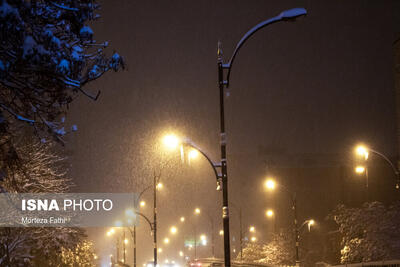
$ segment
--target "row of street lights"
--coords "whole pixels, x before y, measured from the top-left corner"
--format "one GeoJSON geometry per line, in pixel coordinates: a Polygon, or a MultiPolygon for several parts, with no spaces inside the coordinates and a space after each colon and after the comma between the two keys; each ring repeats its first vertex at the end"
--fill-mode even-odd
{"type": "MultiPolygon", "coordinates": [[[[307,220],[299,227],[297,227],[297,217],[295,197],[293,197],[292,201],[295,218],[296,250],[296,263],[300,262],[299,261],[298,249],[299,243],[299,231],[305,224],[309,227],[314,224],[314,220],[307,220]]],[[[243,245],[244,237],[248,233],[255,234],[255,227],[250,225],[246,231],[242,231],[241,216],[241,210],[239,207],[240,229],[240,260],[243,261],[243,245]]],[[[131,210],[127,210],[126,215],[128,218],[128,222],[136,215],[142,216],[147,221],[150,226],[152,234],[154,234],[154,228],[152,228],[153,224],[146,216],[139,212],[131,210]]],[[[134,251],[134,266],[136,266],[136,225],[131,232],[133,241],[134,251]]],[[[212,228],[211,234],[212,238],[212,254],[214,258],[214,222],[212,217],[210,214],[204,213],[208,215],[212,228]]],[[[278,185],[273,179],[267,179],[265,182],[265,187],[270,190],[274,190],[278,185]]],[[[125,237],[125,230],[124,228],[122,241],[123,243],[123,257],[122,262],[126,263],[126,250],[125,245],[127,244],[127,240],[125,237]]],[[[136,202],[139,202],[140,207],[144,208],[147,202],[140,200],[142,195],[150,188],[146,188],[139,194],[136,202]]],[[[196,224],[194,224],[194,237],[195,241],[194,246],[194,258],[197,259],[197,237],[196,224]]],[[[117,234],[116,236],[116,259],[119,263],[119,244],[120,240],[117,234]]],[[[178,230],[177,226],[170,226],[169,232],[173,235],[177,234],[178,230]]],[[[266,217],[275,217],[275,213],[271,209],[266,211],[266,217]]],[[[107,232],[107,236],[112,236],[118,228],[112,228],[107,232]]],[[[202,244],[205,245],[207,238],[203,233],[200,237],[202,244]]],[[[195,216],[199,216],[201,212],[200,208],[195,208],[193,212],[195,216]]],[[[278,186],[294,196],[296,195],[292,193],[285,187],[280,185],[278,186]]],[[[256,242],[257,239],[254,235],[250,237],[250,242],[256,242]]],[[[170,240],[167,236],[164,240],[164,244],[168,244],[170,240]]],[[[156,186],[158,190],[162,188],[162,184],[158,183],[156,186]]],[[[186,221],[185,217],[180,217],[180,222],[182,223],[186,221]]],[[[224,230],[219,231],[220,236],[224,236],[224,230]]],[[[162,253],[162,248],[158,247],[157,252],[162,253]]],[[[183,256],[183,252],[180,250],[180,256],[183,256]]],[[[121,224],[119,221],[115,224],[121,224]]],[[[233,206],[237,208],[234,204],[233,206]]]]}
{"type": "MultiPolygon", "coordinates": [[[[185,146],[190,148],[188,155],[188,161],[195,158],[200,154],[204,156],[213,168],[217,178],[217,189],[221,188],[219,176],[217,169],[219,165],[211,161],[207,154],[201,150],[192,142],[188,139],[180,139],[174,135],[168,135],[163,138],[164,144],[170,148],[174,149],[181,145],[181,149],[185,146]]],[[[278,186],[290,195],[294,217],[294,221],[296,260],[296,265],[299,265],[299,231],[305,224],[309,227],[314,224],[314,220],[307,220],[298,228],[297,213],[297,208],[296,193],[281,185],[278,186]]],[[[391,161],[383,154],[375,150],[368,148],[365,146],[357,146],[355,150],[356,154],[362,158],[366,163],[369,158],[369,154],[373,153],[383,158],[391,167],[397,180],[396,187],[398,190],[400,178],[399,172],[391,161]]],[[[155,259],[154,264],[156,267],[157,252],[161,252],[162,249],[157,250],[156,227],[155,229],[156,215],[156,196],[154,198],[155,202],[153,212],[154,210],[154,220],[152,224],[146,216],[146,218],[150,225],[154,239],[154,257],[155,259]]],[[[142,208],[146,205],[145,201],[141,200],[142,195],[152,187],[156,189],[154,191],[156,195],[157,190],[162,189],[163,185],[159,181],[159,176],[155,176],[153,185],[146,188],[138,195],[137,201],[142,208]]],[[[243,234],[241,223],[241,209],[239,209],[240,227],[240,257],[242,261],[243,239],[244,232],[243,234]]],[[[208,215],[212,229],[212,256],[215,257],[214,238],[214,222],[212,216],[208,215]]],[[[270,178],[265,181],[265,187],[270,190],[274,190],[277,186],[276,182],[270,178]]],[[[355,167],[355,171],[358,173],[365,173],[367,178],[367,188],[368,186],[368,169],[365,165],[355,167]]],[[[134,246],[134,267],[136,267],[136,227],[134,225],[132,235],[134,246]]],[[[268,217],[276,220],[274,211],[270,209],[264,214],[268,217]]],[[[127,240],[124,236],[123,246],[123,261],[125,262],[126,258],[125,255],[126,251],[125,246],[127,240]]],[[[119,240],[117,236],[116,254],[117,262],[119,259],[119,240]]],[[[177,229],[174,225],[169,231],[173,234],[177,233],[177,229]]],[[[194,211],[194,215],[199,215],[201,210],[197,207],[194,211]]],[[[196,257],[197,236],[195,232],[195,259],[196,257]]],[[[106,234],[109,236],[116,232],[113,228],[106,234]]],[[[220,230],[220,235],[224,237],[224,230],[220,230]]],[[[163,243],[169,243],[169,239],[165,238],[163,243]]],[[[250,227],[248,232],[252,232],[255,227],[250,227]]],[[[180,221],[184,222],[185,218],[181,216],[180,221]]],[[[251,237],[251,241],[255,241],[256,237],[251,237]]],[[[202,235],[201,240],[205,239],[205,235],[202,235]]]]}

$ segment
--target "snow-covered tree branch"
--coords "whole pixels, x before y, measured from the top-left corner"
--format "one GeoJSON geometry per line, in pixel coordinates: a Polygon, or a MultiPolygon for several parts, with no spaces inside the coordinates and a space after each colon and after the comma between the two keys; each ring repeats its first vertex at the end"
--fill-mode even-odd
{"type": "Polygon", "coordinates": [[[116,53],[109,57],[105,53],[108,42],[97,43],[94,39],[94,33],[88,23],[100,16],[95,12],[100,6],[94,1],[90,0],[44,1],[1,0],[0,5],[0,56],[0,107],[2,120],[13,119],[34,126],[38,133],[45,134],[49,133],[60,138],[67,132],[58,119],[66,110],[71,102],[81,93],[95,100],[99,97],[100,91],[93,94],[84,90],[84,86],[89,82],[97,79],[110,70],[116,71],[124,66],[122,58],[116,53]]]}

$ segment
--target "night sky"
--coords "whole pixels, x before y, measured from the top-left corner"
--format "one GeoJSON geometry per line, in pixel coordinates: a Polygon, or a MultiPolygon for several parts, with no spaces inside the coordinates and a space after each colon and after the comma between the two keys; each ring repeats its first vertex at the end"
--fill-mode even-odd
{"type": "MultiPolygon", "coordinates": [[[[79,131],[70,137],[67,149],[71,159],[70,175],[77,185],[76,192],[138,192],[150,183],[152,170],[159,167],[158,159],[152,157],[152,143],[158,142],[163,133],[173,131],[190,138],[217,160],[219,156],[219,120],[216,53],[218,39],[222,42],[225,61],[229,58],[236,44],[247,30],[261,21],[277,15],[283,10],[298,7],[305,7],[309,14],[293,23],[287,21],[271,25],[254,35],[239,52],[231,72],[230,96],[226,98],[226,125],[228,137],[228,171],[230,183],[230,199],[246,210],[246,225],[254,222],[265,227],[263,210],[271,204],[260,187],[269,170],[262,150],[275,157],[284,154],[298,158],[305,154],[348,158],[355,143],[363,142],[390,156],[396,156],[396,129],[393,72],[393,42],[400,37],[400,1],[204,1],[115,1],[102,2],[102,19],[92,25],[98,40],[109,40],[111,47],[125,58],[128,67],[125,71],[106,75],[89,86],[92,91],[101,90],[102,94],[97,102],[82,97],[71,106],[68,120],[79,126],[79,131]]],[[[160,241],[169,226],[182,215],[189,214],[196,205],[209,210],[220,226],[221,194],[215,191],[215,177],[203,159],[189,165],[178,162],[173,170],[164,170],[166,191],[160,192],[160,241]]],[[[316,174],[298,176],[296,184],[312,193],[320,193],[334,178],[319,177],[319,183],[314,186],[316,174]]],[[[146,229],[140,232],[139,264],[151,258],[151,240],[146,229]]],[[[331,210],[322,199],[317,216],[325,215],[331,210]]],[[[293,185],[293,177],[277,177],[281,183],[293,185]]],[[[310,207],[300,217],[314,216],[310,207]]],[[[283,160],[282,166],[291,168],[294,163],[283,160]]],[[[200,224],[206,232],[208,222],[204,219],[200,224]]],[[[311,204],[304,199],[302,206],[311,204]]],[[[100,235],[98,242],[106,239],[100,235]]],[[[178,244],[171,254],[178,250],[178,244]]],[[[221,242],[218,249],[220,255],[221,242]]]]}

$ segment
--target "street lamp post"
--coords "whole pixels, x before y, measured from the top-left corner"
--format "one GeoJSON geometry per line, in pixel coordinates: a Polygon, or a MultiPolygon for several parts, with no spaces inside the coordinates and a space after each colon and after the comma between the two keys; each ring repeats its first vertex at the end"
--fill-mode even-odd
{"type": "Polygon", "coordinates": [[[123,228],[123,261],[125,265],[126,262],[126,239],[125,232],[125,228],[123,228]]]}
{"type": "MultiPolygon", "coordinates": [[[[136,248],[137,250],[136,235],[136,225],[134,225],[133,229],[133,233],[131,232],[133,240],[133,251],[134,267],[136,267],[137,257],[136,258],[137,254],[136,248]]],[[[147,187],[140,192],[136,200],[135,207],[138,202],[140,206],[142,202],[140,200],[143,194],[147,191],[153,186],[151,185],[147,187]]]]}
{"type": "MultiPolygon", "coordinates": [[[[392,170],[396,178],[396,186],[395,184],[396,189],[400,189],[400,174],[399,170],[398,170],[390,159],[382,153],[376,150],[375,150],[361,145],[356,147],[356,153],[359,155],[364,157],[365,161],[367,161],[369,156],[369,152],[379,156],[380,157],[387,163],[388,163],[392,170]]],[[[364,167],[363,171],[362,169],[361,171],[362,166],[356,167],[356,172],[361,173],[365,171],[366,176],[367,180],[367,189],[368,187],[368,167],[364,167]],[[358,168],[359,171],[357,171],[358,168]]]]}
{"type": "MultiPolygon", "coordinates": [[[[146,219],[146,220],[150,225],[151,230],[153,235],[153,251],[154,267],[157,267],[157,188],[159,187],[159,183],[161,176],[162,175],[157,175],[154,171],[153,184],[154,185],[151,185],[146,188],[138,195],[137,202],[139,202],[142,196],[145,192],[151,188],[153,188],[153,223],[150,222],[148,218],[139,212],[134,212],[136,213],[146,219]]],[[[131,232],[133,236],[133,243],[134,251],[133,255],[134,259],[134,267],[136,267],[136,261],[137,263],[136,256],[137,254],[136,249],[137,245],[136,244],[136,226],[134,226],[133,229],[133,233],[131,232]]]]}
{"type": "MultiPolygon", "coordinates": [[[[129,229],[133,238],[134,248],[134,266],[136,266],[136,227],[135,225],[133,231],[130,229],[129,229]]],[[[144,218],[149,225],[151,232],[154,236],[154,231],[153,224],[150,220],[149,218],[148,218],[143,214],[137,211],[134,211],[134,213],[144,218]]],[[[154,267],[156,266],[155,264],[154,267]]]]}
{"type": "Polygon", "coordinates": [[[218,71],[219,101],[220,113],[220,140],[221,162],[221,170],[223,202],[222,212],[224,236],[224,261],[226,267],[230,267],[231,263],[230,254],[230,243],[229,220],[228,197],[228,182],[226,148],[225,114],[224,107],[224,89],[229,87],[229,80],[231,68],[237,53],[242,46],[254,33],[270,24],[284,20],[292,19],[307,14],[306,10],[302,8],[297,8],[289,10],[283,12],[277,16],[259,23],[247,32],[238,43],[228,63],[223,63],[221,42],[218,43],[217,59],[218,71]],[[227,70],[226,80],[224,77],[224,70],[227,70]]]}

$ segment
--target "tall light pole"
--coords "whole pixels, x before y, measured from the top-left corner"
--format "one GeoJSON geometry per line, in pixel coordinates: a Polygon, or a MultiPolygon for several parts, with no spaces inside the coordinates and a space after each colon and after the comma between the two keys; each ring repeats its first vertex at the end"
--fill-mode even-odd
{"type": "MultiPolygon", "coordinates": [[[[133,233],[131,232],[133,240],[133,251],[134,267],[136,267],[137,263],[137,251],[136,234],[136,225],[134,225],[133,229],[133,233]]],[[[147,187],[140,192],[136,200],[137,203],[138,202],[141,207],[145,205],[143,201],[140,201],[141,198],[143,194],[151,188],[152,188],[152,185],[151,185],[147,187]]],[[[136,205],[136,203],[135,202],[135,207],[136,205]]],[[[153,229],[152,230],[153,232],[153,229]]]]}
{"type": "MultiPolygon", "coordinates": [[[[132,210],[128,212],[127,211],[127,215],[131,216],[131,215],[135,214],[140,216],[145,219],[147,223],[148,223],[152,234],[154,235],[153,223],[150,220],[150,219],[143,214],[137,211],[132,211],[132,210]]],[[[134,225],[134,229],[133,231],[129,228],[130,231],[134,242],[134,267],[136,264],[136,228],[134,225]]]]}
{"type": "Polygon", "coordinates": [[[153,203],[154,204],[153,209],[153,238],[154,252],[153,250],[154,256],[154,267],[157,267],[157,188],[160,187],[159,183],[161,176],[162,175],[156,175],[155,171],[154,173],[153,182],[153,194],[154,198],[153,203]]]}
{"type": "MultiPolygon", "coordinates": [[[[162,188],[162,184],[160,182],[161,174],[157,175],[155,171],[154,170],[153,179],[153,184],[150,186],[144,189],[139,195],[137,201],[139,201],[144,192],[146,192],[148,189],[153,188],[153,222],[151,226],[151,228],[153,235],[153,249],[154,267],[157,267],[157,190],[162,188]]],[[[133,234],[134,244],[134,266],[136,266],[136,226],[134,226],[133,234]]],[[[143,217],[149,222],[148,218],[146,217],[142,214],[138,212],[135,212],[139,215],[143,217]]]]}
{"type": "Polygon", "coordinates": [[[283,12],[277,16],[259,23],[247,32],[238,43],[228,63],[223,63],[222,52],[222,46],[220,42],[218,44],[217,58],[218,74],[219,97],[220,117],[220,139],[222,187],[223,203],[222,211],[224,235],[224,261],[226,267],[230,267],[231,263],[230,254],[230,241],[229,220],[228,197],[228,182],[226,148],[225,114],[224,107],[224,89],[229,87],[229,80],[231,68],[235,58],[239,50],[242,46],[254,33],[270,24],[277,22],[295,18],[307,14],[306,10],[302,8],[297,8],[289,10],[283,12]],[[227,70],[226,79],[224,76],[224,70],[227,70]]]}

